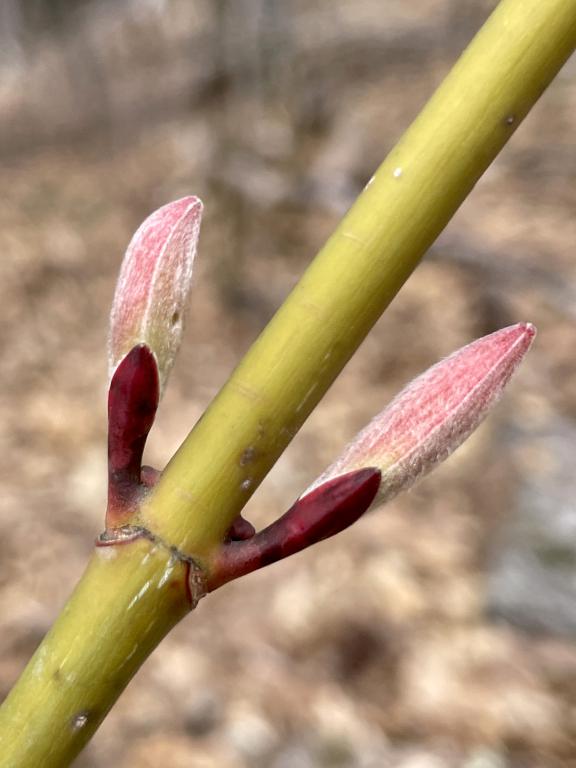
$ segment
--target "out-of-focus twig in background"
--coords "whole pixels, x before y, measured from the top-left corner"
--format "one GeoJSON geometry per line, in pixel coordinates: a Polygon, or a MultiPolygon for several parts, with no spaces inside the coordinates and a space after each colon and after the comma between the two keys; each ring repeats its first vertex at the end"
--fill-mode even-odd
{"type": "MultiPolygon", "coordinates": [[[[518,132],[387,313],[251,503],[248,514],[258,526],[277,516],[402,384],[440,357],[485,332],[525,318],[541,330],[536,345],[504,402],[475,438],[429,480],[333,541],[213,595],[165,641],[128,689],[78,766],[233,768],[523,768],[576,766],[576,354],[576,141],[576,69],[572,60],[518,132]]],[[[204,197],[206,210],[186,342],[151,441],[148,462],[162,467],[364,184],[495,4],[484,0],[77,0],[4,0],[0,5],[0,419],[0,616],[0,693],[4,695],[61,606],[102,527],[106,478],[105,397],[107,316],[121,255],[134,228],[155,206],[190,192],[204,197]]]]}

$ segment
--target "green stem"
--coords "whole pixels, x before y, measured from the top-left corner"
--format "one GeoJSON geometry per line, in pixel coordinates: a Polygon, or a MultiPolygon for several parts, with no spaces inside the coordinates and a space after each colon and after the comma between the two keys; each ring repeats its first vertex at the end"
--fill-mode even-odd
{"type": "Polygon", "coordinates": [[[97,548],[77,587],[60,616],[35,653],[22,676],[0,710],[0,765],[7,768],[55,768],[68,765],[85,745],[138,668],[171,628],[190,610],[185,584],[187,568],[164,548],[142,538],[122,544],[97,548]]]}
{"type": "Polygon", "coordinates": [[[74,594],[0,711],[0,765],[12,768],[55,768],[68,765],[92,733],[149,652],[187,611],[183,584],[185,565],[171,560],[169,546],[202,558],[208,557],[249,497],[476,182],[576,46],[576,0],[503,0],[413,125],[384,162],[377,174],[167,467],[163,477],[142,509],[140,522],[168,545],[159,547],[144,539],[96,553],[74,594]]]}
{"type": "Polygon", "coordinates": [[[205,555],[218,543],[233,520],[422,257],[576,45],[576,0],[503,0],[409,130],[387,158],[345,218],[169,464],[143,513],[146,524],[180,549],[205,555]]]}

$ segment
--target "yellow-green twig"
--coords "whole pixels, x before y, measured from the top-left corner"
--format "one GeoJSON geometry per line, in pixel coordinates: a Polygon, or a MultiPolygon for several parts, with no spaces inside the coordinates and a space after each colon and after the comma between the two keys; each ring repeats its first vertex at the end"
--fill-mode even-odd
{"type": "Polygon", "coordinates": [[[386,159],[370,183],[169,464],[143,515],[149,526],[183,550],[204,554],[220,541],[231,522],[304,421],[430,246],[576,45],[576,0],[503,0],[409,130],[386,159]]]}
{"type": "Polygon", "coordinates": [[[120,545],[97,548],[80,582],[58,619],[33,656],[25,671],[0,711],[0,765],[6,768],[54,768],[68,765],[89,739],[138,668],[165,635],[190,610],[185,588],[185,565],[165,549],[143,537],[120,545]]]}

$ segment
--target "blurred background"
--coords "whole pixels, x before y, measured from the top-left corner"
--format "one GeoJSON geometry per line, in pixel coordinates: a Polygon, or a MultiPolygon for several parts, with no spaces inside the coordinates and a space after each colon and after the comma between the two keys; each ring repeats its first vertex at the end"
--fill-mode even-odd
{"type": "MultiPolygon", "coordinates": [[[[480,335],[519,320],[532,320],[540,330],[535,346],[495,414],[449,462],[412,491],[334,540],[217,592],[171,634],[135,679],[78,763],[81,768],[182,768],[523,768],[576,766],[576,355],[576,65],[570,62],[480,183],[264,484],[246,512],[258,527],[277,517],[402,385],[435,361],[480,335]]],[[[185,342],[151,439],[147,462],[162,467],[371,175],[496,3],[484,0],[2,0],[0,7],[0,450],[0,695],[4,697],[79,577],[104,517],[106,465],[105,428],[107,318],[120,259],[133,230],[152,209],[183,194],[198,193],[207,204],[185,342]]]]}

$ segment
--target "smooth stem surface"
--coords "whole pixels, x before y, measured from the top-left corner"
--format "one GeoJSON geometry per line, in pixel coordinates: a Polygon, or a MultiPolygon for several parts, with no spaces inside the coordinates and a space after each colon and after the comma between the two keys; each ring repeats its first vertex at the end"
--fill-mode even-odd
{"type": "Polygon", "coordinates": [[[186,568],[163,548],[159,548],[145,538],[119,545],[97,548],[79,584],[62,613],[30,661],[24,673],[0,710],[0,766],[8,768],[54,768],[69,765],[92,735],[135,672],[164,636],[190,610],[185,588],[186,568]]]}
{"type": "Polygon", "coordinates": [[[204,556],[218,543],[233,520],[422,257],[576,45],[576,0],[503,0],[410,129],[396,146],[306,273],[169,464],[143,515],[144,524],[182,550],[204,556]]]}

